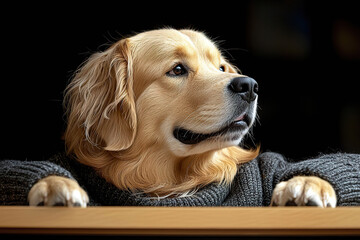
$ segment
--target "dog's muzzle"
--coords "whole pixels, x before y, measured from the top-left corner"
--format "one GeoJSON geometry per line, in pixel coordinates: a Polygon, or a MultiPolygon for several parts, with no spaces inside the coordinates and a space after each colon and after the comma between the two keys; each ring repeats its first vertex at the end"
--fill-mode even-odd
{"type": "Polygon", "coordinates": [[[228,86],[228,90],[235,98],[244,100],[242,106],[243,110],[239,109],[237,110],[241,112],[235,112],[233,117],[219,130],[212,133],[202,134],[204,133],[197,133],[190,130],[179,127],[176,127],[173,132],[173,136],[179,141],[184,144],[190,145],[199,143],[210,138],[216,137],[234,132],[238,132],[246,130],[251,127],[253,121],[252,116],[255,114],[251,114],[255,111],[251,106],[254,106],[253,102],[257,99],[258,88],[258,83],[254,79],[247,77],[236,77],[230,81],[228,86]]]}

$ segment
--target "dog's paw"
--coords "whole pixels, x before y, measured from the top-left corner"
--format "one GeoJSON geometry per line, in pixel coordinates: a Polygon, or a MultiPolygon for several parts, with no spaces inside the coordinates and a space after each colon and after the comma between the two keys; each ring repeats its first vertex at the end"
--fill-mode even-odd
{"type": "Polygon", "coordinates": [[[311,177],[299,176],[291,179],[287,181],[281,182],[277,184],[274,190],[271,202],[271,206],[307,206],[330,207],[336,207],[336,203],[337,201],[335,192],[332,186],[328,182],[317,177],[311,177]]]}
{"type": "Polygon", "coordinates": [[[48,176],[50,177],[43,178],[32,187],[28,195],[29,206],[57,206],[80,207],[86,207],[89,200],[87,193],[79,186],[77,182],[71,179],[63,177],[55,176],[48,176]]]}

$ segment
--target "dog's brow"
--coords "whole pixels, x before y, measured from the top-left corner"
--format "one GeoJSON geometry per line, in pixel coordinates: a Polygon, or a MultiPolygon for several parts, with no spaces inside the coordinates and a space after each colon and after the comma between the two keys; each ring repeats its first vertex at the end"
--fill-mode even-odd
{"type": "Polygon", "coordinates": [[[178,46],[175,50],[175,55],[179,57],[180,58],[188,57],[192,57],[196,54],[193,48],[186,46],[178,46]]]}
{"type": "Polygon", "coordinates": [[[215,63],[220,62],[221,53],[216,49],[212,48],[208,48],[205,52],[206,53],[206,57],[210,62],[215,63]]]}

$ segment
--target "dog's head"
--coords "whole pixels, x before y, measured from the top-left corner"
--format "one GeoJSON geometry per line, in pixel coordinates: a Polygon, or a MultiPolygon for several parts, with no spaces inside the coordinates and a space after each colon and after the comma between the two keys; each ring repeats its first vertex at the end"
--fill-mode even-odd
{"type": "Polygon", "coordinates": [[[92,55],[77,72],[67,89],[65,97],[68,114],[68,125],[66,133],[66,142],[69,150],[74,152],[84,163],[90,158],[94,166],[94,158],[109,153],[148,148],[156,146],[162,153],[182,157],[198,154],[231,146],[238,145],[254,122],[256,114],[258,85],[255,80],[239,73],[222,55],[217,46],[202,33],[191,30],[160,29],[141,33],[113,44],[107,51],[92,55]]]}

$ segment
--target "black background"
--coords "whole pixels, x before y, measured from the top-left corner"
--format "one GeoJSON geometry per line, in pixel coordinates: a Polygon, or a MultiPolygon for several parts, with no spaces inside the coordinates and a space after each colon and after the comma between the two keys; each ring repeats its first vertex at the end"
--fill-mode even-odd
{"type": "Polygon", "coordinates": [[[134,33],[166,26],[177,28],[191,27],[206,32],[209,37],[218,41],[230,61],[239,67],[243,73],[256,79],[260,85],[259,108],[259,121],[254,128],[253,137],[246,139],[245,144],[250,147],[260,143],[262,151],[277,151],[290,158],[301,159],[323,153],[342,151],[360,153],[360,98],[359,94],[360,46],[360,19],[356,1],[265,1],[225,1],[191,2],[177,1],[144,3],[137,1],[131,3],[99,1],[73,4],[53,1],[36,5],[17,2],[13,4],[1,7],[1,39],[2,44],[1,83],[1,143],[0,158],[43,160],[64,147],[61,138],[64,127],[62,104],[63,91],[73,73],[82,62],[94,52],[105,50],[112,42],[134,33]]]}

